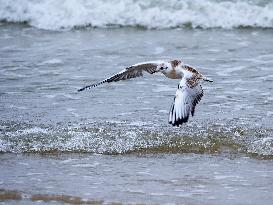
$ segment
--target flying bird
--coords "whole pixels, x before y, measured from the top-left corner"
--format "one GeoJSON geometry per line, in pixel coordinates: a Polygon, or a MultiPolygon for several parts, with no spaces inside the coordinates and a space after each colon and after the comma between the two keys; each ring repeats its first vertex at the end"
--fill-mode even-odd
{"type": "Polygon", "coordinates": [[[106,79],[94,84],[88,85],[78,90],[78,91],[82,91],[88,89],[96,87],[101,84],[115,82],[143,76],[143,72],[147,72],[151,74],[161,72],[167,77],[173,79],[181,79],[169,113],[169,123],[175,126],[179,126],[188,121],[190,115],[194,115],[196,105],[198,104],[203,96],[203,90],[201,86],[201,82],[204,81],[213,82],[212,80],[205,77],[198,71],[193,67],[186,64],[179,60],[172,60],[170,61],[155,61],[139,63],[128,67],[124,69],[118,73],[106,79]]]}

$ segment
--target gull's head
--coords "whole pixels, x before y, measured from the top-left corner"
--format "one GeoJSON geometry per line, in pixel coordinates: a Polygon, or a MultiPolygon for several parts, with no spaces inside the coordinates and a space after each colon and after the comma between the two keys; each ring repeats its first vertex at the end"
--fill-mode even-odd
{"type": "Polygon", "coordinates": [[[179,60],[172,60],[172,61],[160,63],[157,67],[157,70],[163,73],[169,72],[173,70],[182,65],[183,65],[183,62],[179,60]]]}
{"type": "Polygon", "coordinates": [[[168,71],[171,67],[171,64],[167,62],[163,62],[165,63],[160,63],[157,67],[157,69],[158,71],[163,73],[168,71]]]}

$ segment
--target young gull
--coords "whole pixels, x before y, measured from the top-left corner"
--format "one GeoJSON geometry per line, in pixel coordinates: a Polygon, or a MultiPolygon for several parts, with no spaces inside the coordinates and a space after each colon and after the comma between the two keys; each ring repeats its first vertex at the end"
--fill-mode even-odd
{"type": "Polygon", "coordinates": [[[200,101],[203,96],[203,90],[201,86],[201,82],[204,81],[213,82],[212,80],[205,77],[196,69],[186,64],[179,60],[172,60],[170,61],[155,61],[139,63],[128,67],[124,69],[118,73],[104,80],[94,84],[88,85],[78,90],[78,91],[82,91],[88,89],[93,88],[105,83],[116,82],[121,80],[125,80],[142,76],[144,71],[151,74],[159,72],[163,73],[167,77],[173,79],[181,79],[172,104],[169,114],[169,123],[175,126],[179,126],[188,121],[190,115],[194,116],[195,107],[200,101]]]}

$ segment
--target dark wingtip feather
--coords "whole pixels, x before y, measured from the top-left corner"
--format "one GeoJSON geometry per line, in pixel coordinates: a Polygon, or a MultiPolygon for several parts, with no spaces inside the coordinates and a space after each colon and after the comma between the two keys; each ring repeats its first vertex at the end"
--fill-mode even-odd
{"type": "Polygon", "coordinates": [[[80,92],[85,90],[88,89],[88,86],[86,86],[84,87],[79,89],[76,91],[80,92]]]}
{"type": "Polygon", "coordinates": [[[83,91],[87,89],[90,89],[92,87],[97,87],[94,85],[88,85],[90,86],[86,86],[77,90],[79,92],[83,91]]]}
{"type": "Polygon", "coordinates": [[[84,90],[84,88],[80,88],[82,89],[79,89],[76,91],[80,92],[84,90]]]}
{"type": "Polygon", "coordinates": [[[86,86],[77,90],[79,92],[89,89],[96,87],[104,83],[109,82],[106,80],[108,79],[104,80],[98,83],[86,86]]]}

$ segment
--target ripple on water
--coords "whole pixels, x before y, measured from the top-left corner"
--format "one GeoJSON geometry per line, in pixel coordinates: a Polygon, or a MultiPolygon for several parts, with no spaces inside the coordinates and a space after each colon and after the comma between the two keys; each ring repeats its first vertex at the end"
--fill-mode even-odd
{"type": "Polygon", "coordinates": [[[157,55],[162,54],[165,50],[165,48],[161,47],[156,47],[154,50],[153,54],[157,55]]]}
{"type": "Polygon", "coordinates": [[[41,62],[37,64],[41,66],[46,65],[50,65],[63,64],[64,62],[60,59],[52,58],[54,59],[49,59],[41,62]]]}
{"type": "Polygon", "coordinates": [[[233,72],[238,72],[244,69],[246,69],[246,66],[242,65],[240,66],[225,67],[223,68],[217,70],[219,71],[216,71],[216,74],[220,76],[231,76],[233,72]]]}

